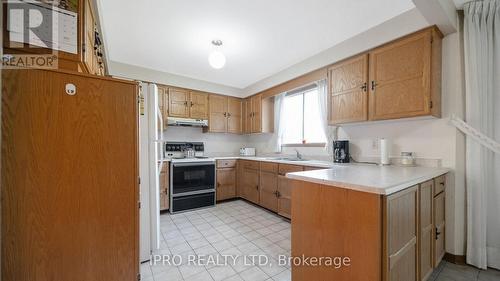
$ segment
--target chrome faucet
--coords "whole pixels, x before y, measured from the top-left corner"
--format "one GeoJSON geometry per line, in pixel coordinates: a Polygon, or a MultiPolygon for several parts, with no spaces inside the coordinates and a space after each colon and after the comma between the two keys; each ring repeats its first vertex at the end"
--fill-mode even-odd
{"type": "Polygon", "coordinates": [[[295,148],[296,154],[296,158],[300,160],[302,160],[302,156],[298,150],[296,149],[295,148]]]}

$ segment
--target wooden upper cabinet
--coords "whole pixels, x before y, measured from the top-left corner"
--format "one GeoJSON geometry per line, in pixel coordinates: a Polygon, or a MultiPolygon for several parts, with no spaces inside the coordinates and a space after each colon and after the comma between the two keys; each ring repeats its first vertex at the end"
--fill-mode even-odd
{"type": "Polygon", "coordinates": [[[242,103],[241,99],[229,97],[227,99],[227,132],[229,133],[233,133],[238,134],[242,133],[242,103]]]}
{"type": "Polygon", "coordinates": [[[190,117],[196,119],[207,119],[208,117],[209,99],[209,95],[206,93],[191,91],[190,94],[190,104],[189,102],[190,110],[190,117]]]}
{"type": "Polygon", "coordinates": [[[252,118],[251,125],[251,132],[254,133],[258,133],[262,132],[262,95],[259,94],[251,97],[252,118]]]}
{"type": "Polygon", "coordinates": [[[176,117],[189,118],[190,107],[188,106],[190,95],[189,91],[184,89],[173,88],[169,88],[168,92],[169,94],[169,106],[168,108],[169,116],[176,117]]]}
{"type": "Polygon", "coordinates": [[[241,99],[230,97],[218,95],[210,95],[209,100],[209,123],[208,132],[231,133],[239,134],[242,133],[242,103],[241,99]]]}
{"type": "Polygon", "coordinates": [[[168,87],[160,85],[158,85],[158,106],[163,118],[163,125],[165,129],[168,125],[167,118],[168,118],[169,98],[168,91],[168,87]]]}
{"type": "Polygon", "coordinates": [[[392,119],[428,115],[440,115],[440,103],[441,55],[441,38],[434,28],[421,31],[375,49],[369,53],[369,75],[370,79],[369,90],[369,120],[392,119]]]}
{"type": "Polygon", "coordinates": [[[243,104],[245,113],[243,118],[244,126],[244,133],[249,134],[252,132],[252,105],[251,100],[252,99],[248,98],[244,100],[243,104]]]}
{"type": "Polygon", "coordinates": [[[367,96],[368,74],[368,55],[364,54],[336,64],[328,69],[329,88],[330,92],[328,96],[329,116],[329,124],[338,124],[363,121],[368,120],[368,100],[367,96]]]}
{"type": "Polygon", "coordinates": [[[94,53],[95,31],[95,20],[94,13],[92,7],[91,1],[84,1],[84,27],[83,38],[84,42],[83,55],[83,62],[87,70],[91,74],[95,74],[95,70],[97,65],[97,62],[94,53]]]}
{"type": "Polygon", "coordinates": [[[211,132],[220,132],[224,133],[227,132],[227,97],[223,96],[215,95],[210,95],[209,100],[209,126],[208,130],[211,132]]]}

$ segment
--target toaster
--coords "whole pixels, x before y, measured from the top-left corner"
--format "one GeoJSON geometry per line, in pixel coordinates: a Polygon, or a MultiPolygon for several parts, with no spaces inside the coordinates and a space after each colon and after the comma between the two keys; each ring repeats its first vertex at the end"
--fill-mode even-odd
{"type": "Polygon", "coordinates": [[[254,148],[240,148],[240,156],[255,156],[256,154],[256,149],[254,148]]]}

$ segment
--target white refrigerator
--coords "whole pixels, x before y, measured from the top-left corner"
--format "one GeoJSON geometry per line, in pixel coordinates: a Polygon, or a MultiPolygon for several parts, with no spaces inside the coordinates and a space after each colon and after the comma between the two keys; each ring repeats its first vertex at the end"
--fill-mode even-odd
{"type": "Polygon", "coordinates": [[[163,164],[162,160],[163,132],[163,118],[158,106],[158,87],[154,84],[146,83],[140,82],[139,113],[139,152],[140,196],[140,241],[139,245],[140,257],[140,261],[143,262],[150,260],[151,254],[153,254],[159,249],[160,241],[160,213],[159,190],[159,175],[163,164]]]}

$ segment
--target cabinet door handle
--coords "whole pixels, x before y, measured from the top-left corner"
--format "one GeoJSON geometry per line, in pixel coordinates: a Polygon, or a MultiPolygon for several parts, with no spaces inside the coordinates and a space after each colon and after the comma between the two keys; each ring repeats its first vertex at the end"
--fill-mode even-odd
{"type": "Polygon", "coordinates": [[[184,105],[187,106],[188,102],[186,101],[185,100],[184,105]]]}
{"type": "Polygon", "coordinates": [[[193,107],[194,103],[192,102],[191,101],[190,106],[193,107]]]}
{"type": "Polygon", "coordinates": [[[375,91],[375,87],[378,85],[373,79],[371,82],[371,90],[374,91],[375,91]]]}
{"type": "Polygon", "coordinates": [[[259,190],[259,185],[256,185],[256,189],[259,190]]]}
{"type": "Polygon", "coordinates": [[[440,231],[439,233],[437,226],[435,229],[435,240],[438,240],[438,238],[441,233],[440,231]]]}
{"type": "Polygon", "coordinates": [[[223,117],[227,117],[227,113],[225,111],[223,115],[225,116],[223,117]]]}
{"type": "Polygon", "coordinates": [[[365,93],[367,90],[367,83],[366,82],[360,87],[365,93]]]}

